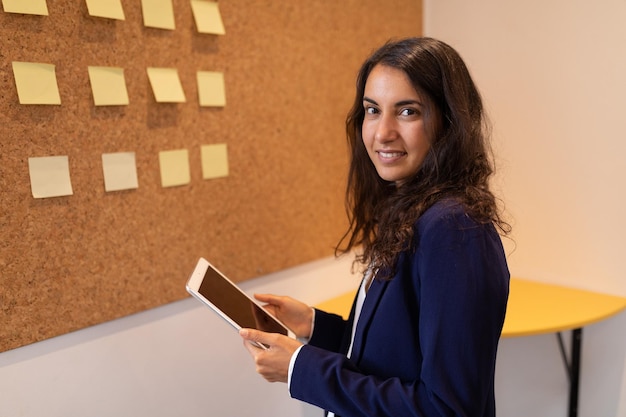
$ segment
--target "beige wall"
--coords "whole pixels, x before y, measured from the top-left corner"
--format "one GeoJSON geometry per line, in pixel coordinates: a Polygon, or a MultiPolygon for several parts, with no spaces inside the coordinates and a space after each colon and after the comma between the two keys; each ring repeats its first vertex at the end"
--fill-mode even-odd
{"type": "MultiPolygon", "coordinates": [[[[626,2],[613,0],[599,2],[566,0],[511,2],[492,0],[465,1],[461,0],[429,0],[424,3],[425,34],[447,41],[459,50],[466,60],[484,96],[493,124],[499,167],[496,183],[513,220],[515,244],[507,244],[512,274],[532,279],[626,296],[626,272],[624,268],[626,225],[626,79],[626,2]]],[[[626,313],[585,330],[581,401],[581,417],[626,416],[626,373],[623,366],[626,343],[626,313]]],[[[504,343],[500,369],[525,375],[512,350],[523,356],[536,355],[535,364],[545,362],[537,371],[532,386],[518,387],[532,401],[534,391],[562,394],[561,374],[553,381],[550,372],[563,372],[552,368],[551,361],[560,360],[551,339],[538,337],[504,343]],[[541,385],[547,378],[556,386],[541,385]]],[[[509,394],[515,379],[509,376],[499,396],[519,402],[518,415],[508,401],[500,401],[500,409],[506,409],[505,417],[532,414],[523,413],[526,403],[509,394]]],[[[547,417],[564,415],[555,398],[547,401],[536,411],[547,417]]]]}

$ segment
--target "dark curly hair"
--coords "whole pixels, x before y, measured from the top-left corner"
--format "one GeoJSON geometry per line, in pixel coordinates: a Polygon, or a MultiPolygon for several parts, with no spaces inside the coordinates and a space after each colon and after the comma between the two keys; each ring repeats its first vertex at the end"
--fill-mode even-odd
{"type": "Polygon", "coordinates": [[[378,277],[390,279],[394,276],[400,252],[413,249],[415,223],[430,206],[443,199],[450,199],[464,205],[470,216],[479,223],[493,223],[503,235],[510,233],[510,226],[502,219],[496,199],[489,187],[489,179],[494,170],[488,138],[489,132],[480,95],[461,57],[452,47],[436,39],[421,37],[389,42],[376,51],[364,62],[357,76],[355,100],[346,120],[347,137],[351,156],[346,195],[346,207],[349,219],[349,228],[336,247],[337,255],[361,248],[355,262],[379,270],[378,277]],[[400,187],[379,177],[362,141],[362,126],[364,118],[363,96],[368,75],[376,65],[388,66],[404,71],[425,104],[424,121],[432,142],[429,151],[417,173],[400,187]]]}

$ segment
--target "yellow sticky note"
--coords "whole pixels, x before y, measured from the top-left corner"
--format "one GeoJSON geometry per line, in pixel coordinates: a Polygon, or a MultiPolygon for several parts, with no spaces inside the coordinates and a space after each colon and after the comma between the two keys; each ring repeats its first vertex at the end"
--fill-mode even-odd
{"type": "Polygon", "coordinates": [[[160,68],[148,67],[147,72],[154,95],[157,102],[185,102],[186,100],[178,74],[177,69],[171,68],[160,68]]]}
{"type": "Polygon", "coordinates": [[[173,7],[172,0],[141,0],[144,25],[148,27],[152,27],[171,30],[175,29],[174,11],[173,7]]]}
{"type": "Polygon", "coordinates": [[[229,169],[227,151],[227,144],[213,144],[211,145],[205,145],[201,146],[201,156],[203,179],[208,179],[226,177],[229,175],[229,169]]]}
{"type": "Polygon", "coordinates": [[[186,149],[163,151],[159,152],[159,158],[161,178],[162,187],[170,187],[188,184],[190,181],[190,172],[188,150],[186,149]]]}
{"type": "Polygon", "coordinates": [[[105,192],[124,190],[138,188],[137,172],[136,167],[135,152],[120,152],[118,153],[108,153],[102,154],[102,162],[105,186],[105,192]]]}
{"type": "Polygon", "coordinates": [[[26,14],[43,15],[48,16],[48,10],[46,0],[2,0],[3,7],[5,12],[10,13],[19,13],[26,14]]]}
{"type": "Polygon", "coordinates": [[[55,72],[55,65],[51,64],[23,62],[12,61],[12,65],[20,104],[33,104],[56,105],[61,104],[55,72]]]}
{"type": "Polygon", "coordinates": [[[30,157],[28,160],[32,194],[34,198],[43,198],[72,195],[73,193],[70,177],[68,156],[51,156],[47,157],[30,157]]]}
{"type": "Polygon", "coordinates": [[[128,105],[129,101],[123,69],[115,67],[103,67],[89,66],[88,70],[95,106],[128,105]]]}
{"type": "Polygon", "coordinates": [[[200,106],[215,106],[222,107],[226,105],[225,91],[224,74],[220,72],[198,71],[197,74],[197,80],[200,106]]]}
{"type": "Polygon", "coordinates": [[[225,35],[225,30],[217,2],[208,0],[191,0],[191,5],[196,25],[198,32],[220,35],[225,35]]]}
{"type": "Polygon", "coordinates": [[[120,0],[86,0],[89,15],[99,17],[121,20],[125,20],[125,17],[121,2],[120,0]]]}

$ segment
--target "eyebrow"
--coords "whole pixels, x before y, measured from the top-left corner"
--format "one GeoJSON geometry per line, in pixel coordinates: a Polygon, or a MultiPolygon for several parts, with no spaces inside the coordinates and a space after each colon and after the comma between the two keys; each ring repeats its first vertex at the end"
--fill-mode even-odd
{"type": "MultiPolygon", "coordinates": [[[[423,106],[422,102],[418,100],[403,100],[396,103],[395,104],[396,107],[413,104],[421,106],[423,106]]],[[[375,105],[379,105],[376,101],[368,97],[364,96],[362,100],[371,103],[375,105]]]]}

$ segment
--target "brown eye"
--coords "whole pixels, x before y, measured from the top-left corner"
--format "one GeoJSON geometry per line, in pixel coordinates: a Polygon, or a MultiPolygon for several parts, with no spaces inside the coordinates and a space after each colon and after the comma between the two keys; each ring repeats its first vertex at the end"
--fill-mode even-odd
{"type": "Polygon", "coordinates": [[[373,114],[377,114],[378,112],[378,111],[375,107],[369,106],[365,106],[364,109],[366,114],[372,115],[373,114]]]}

